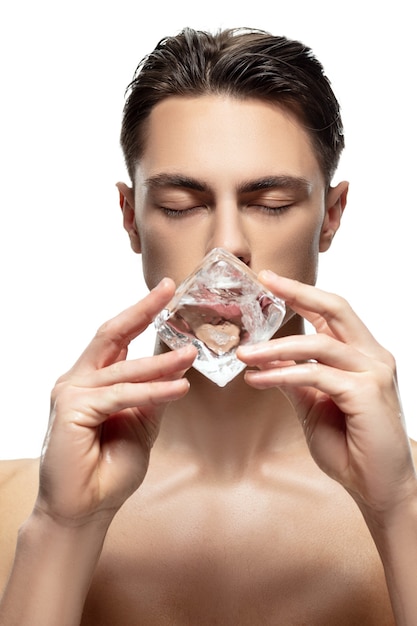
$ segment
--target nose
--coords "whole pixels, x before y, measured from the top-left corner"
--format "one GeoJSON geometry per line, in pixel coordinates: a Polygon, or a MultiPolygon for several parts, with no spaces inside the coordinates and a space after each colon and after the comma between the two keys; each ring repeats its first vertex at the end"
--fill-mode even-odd
{"type": "Polygon", "coordinates": [[[240,212],[238,206],[219,206],[214,210],[212,216],[211,235],[207,252],[214,248],[219,247],[225,249],[235,255],[247,265],[250,266],[251,256],[250,247],[244,222],[244,217],[240,212]]]}

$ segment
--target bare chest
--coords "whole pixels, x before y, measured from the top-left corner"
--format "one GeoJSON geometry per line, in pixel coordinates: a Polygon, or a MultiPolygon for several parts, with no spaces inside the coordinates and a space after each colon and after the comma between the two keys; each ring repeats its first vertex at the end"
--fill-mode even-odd
{"type": "Polygon", "coordinates": [[[86,604],[82,626],[133,625],[153,626],[224,625],[252,626],[256,624],[295,626],[393,625],[382,569],[367,530],[353,503],[338,487],[328,490],[292,489],[255,488],[247,485],[221,490],[194,485],[169,497],[144,497],[128,503],[111,528],[86,604]]]}

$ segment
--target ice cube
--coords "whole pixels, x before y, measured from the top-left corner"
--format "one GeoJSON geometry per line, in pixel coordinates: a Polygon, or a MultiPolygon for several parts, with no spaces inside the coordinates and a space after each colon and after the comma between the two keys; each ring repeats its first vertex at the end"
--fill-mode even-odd
{"type": "Polygon", "coordinates": [[[265,288],[257,279],[256,275],[245,264],[232,254],[220,248],[215,248],[205,257],[192,274],[179,285],[172,300],[167,306],[155,319],[155,326],[159,336],[170,348],[177,349],[190,343],[196,346],[199,352],[192,366],[219,386],[223,387],[234,378],[246,367],[236,356],[236,350],[239,345],[256,343],[267,340],[279,329],[285,315],[285,303],[265,288]]]}

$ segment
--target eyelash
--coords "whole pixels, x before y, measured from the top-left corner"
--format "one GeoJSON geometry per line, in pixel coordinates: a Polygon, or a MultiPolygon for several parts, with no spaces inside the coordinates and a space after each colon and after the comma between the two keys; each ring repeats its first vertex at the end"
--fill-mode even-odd
{"type": "Polygon", "coordinates": [[[285,211],[289,209],[291,206],[289,203],[288,205],[284,205],[275,207],[271,207],[266,205],[252,205],[252,206],[260,208],[262,211],[268,214],[275,214],[275,215],[285,211]]]}
{"type": "MultiPolygon", "coordinates": [[[[178,210],[163,206],[159,206],[160,210],[164,212],[168,217],[178,218],[186,216],[202,208],[201,206],[197,206],[178,210]]],[[[276,215],[283,212],[287,210],[291,207],[291,204],[280,206],[275,207],[271,207],[266,205],[258,205],[255,204],[251,205],[247,205],[259,209],[263,212],[267,214],[276,215]]]]}
{"type": "Polygon", "coordinates": [[[199,206],[182,209],[177,210],[162,206],[160,208],[167,216],[176,218],[181,217],[182,217],[196,211],[197,210],[203,208],[199,206]]]}

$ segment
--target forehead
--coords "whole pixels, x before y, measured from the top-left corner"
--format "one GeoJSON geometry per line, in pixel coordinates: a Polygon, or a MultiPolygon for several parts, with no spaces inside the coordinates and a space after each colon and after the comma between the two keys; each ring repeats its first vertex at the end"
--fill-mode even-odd
{"type": "Polygon", "coordinates": [[[294,115],[278,106],[256,99],[237,99],[233,97],[216,95],[206,95],[197,97],[169,97],[154,107],[147,122],[145,148],[137,169],[137,183],[162,172],[187,174],[201,177],[209,182],[218,184],[272,174],[301,176],[312,181],[322,179],[320,168],[308,133],[294,115]]]}

